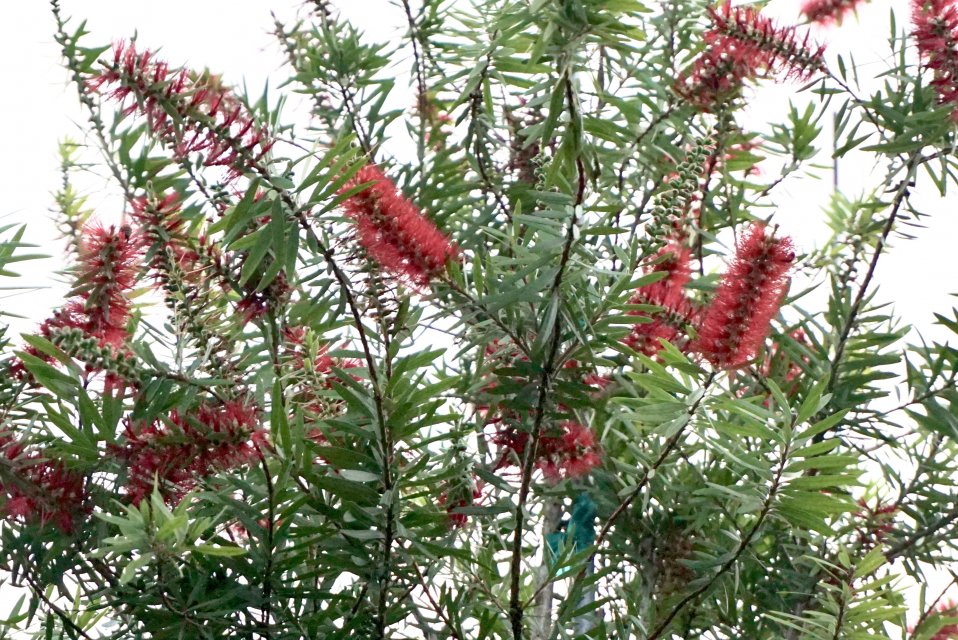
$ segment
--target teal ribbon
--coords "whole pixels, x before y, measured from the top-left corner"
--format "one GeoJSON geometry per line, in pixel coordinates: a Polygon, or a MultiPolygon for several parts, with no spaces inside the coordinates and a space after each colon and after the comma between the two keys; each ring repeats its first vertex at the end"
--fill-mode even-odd
{"type": "MultiPolygon", "coordinates": [[[[550,566],[554,564],[564,550],[571,548],[572,553],[577,553],[590,547],[594,544],[596,536],[595,525],[595,519],[597,515],[597,504],[584,492],[577,495],[574,501],[569,519],[560,523],[559,529],[546,535],[546,549],[550,566]]],[[[559,572],[559,577],[567,572],[568,567],[559,572]]]]}

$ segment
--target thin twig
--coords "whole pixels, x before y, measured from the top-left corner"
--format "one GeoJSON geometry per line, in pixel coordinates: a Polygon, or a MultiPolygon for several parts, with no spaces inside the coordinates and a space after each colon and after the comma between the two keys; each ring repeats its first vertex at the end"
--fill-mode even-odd
{"type": "Polygon", "coordinates": [[[681,611],[700,596],[708,591],[717,582],[720,577],[729,571],[748,548],[764,523],[770,512],[781,485],[782,478],[789,455],[790,449],[790,443],[786,443],[773,479],[762,508],[756,520],[745,536],[741,540],[733,555],[729,558],[709,580],[688,594],[678,602],[648,636],[646,640],[657,640],[681,611]]]}
{"type": "MultiPolygon", "coordinates": [[[[522,538],[526,502],[530,492],[535,459],[546,412],[548,394],[556,368],[562,329],[561,313],[557,310],[554,322],[549,351],[540,376],[538,395],[535,410],[535,417],[529,444],[522,461],[522,473],[515,514],[516,525],[513,535],[510,569],[510,600],[509,607],[511,628],[514,640],[521,640],[523,636],[523,620],[524,606],[520,598],[521,582],[522,538]]],[[[586,178],[584,163],[577,157],[578,186],[572,216],[569,222],[558,269],[551,287],[549,298],[553,303],[559,305],[561,285],[571,257],[578,220],[578,212],[585,198],[586,178]]],[[[571,78],[567,72],[565,78],[566,102],[571,114],[571,121],[574,127],[578,119],[578,108],[571,78]]]]}
{"type": "Polygon", "coordinates": [[[458,632],[452,621],[445,612],[440,604],[436,602],[431,593],[428,586],[424,575],[416,562],[413,560],[413,567],[424,593],[432,608],[442,621],[447,627],[451,638],[458,640],[463,640],[458,632]]]}
{"type": "Polygon", "coordinates": [[[92,636],[90,635],[81,627],[61,608],[48,598],[41,587],[35,580],[33,576],[27,573],[25,577],[33,593],[45,604],[47,608],[59,618],[65,625],[75,633],[88,640],[94,640],[92,636]]]}
{"type": "Polygon", "coordinates": [[[836,343],[836,350],[829,368],[829,376],[828,389],[832,389],[836,383],[836,376],[849,338],[861,309],[870,285],[874,277],[879,260],[886,245],[888,237],[896,222],[902,205],[907,198],[919,155],[918,151],[914,151],[906,162],[906,173],[896,188],[896,192],[892,204],[892,209],[883,227],[875,247],[874,252],[867,271],[854,300],[836,343]]]}
{"type": "MultiPolygon", "coordinates": [[[[597,555],[602,543],[608,535],[613,525],[638,496],[660,467],[678,445],[692,419],[706,396],[709,388],[716,377],[716,372],[711,372],[700,390],[700,395],[689,407],[687,411],[690,420],[678,432],[668,439],[665,446],[656,459],[648,466],[644,470],[641,478],[637,484],[615,509],[603,525],[596,537],[592,552],[572,580],[573,584],[578,583],[585,575],[589,567],[597,555]]],[[[563,604],[563,608],[570,606],[572,599],[567,597],[563,604]]],[[[529,601],[531,601],[539,594],[535,592],[529,601]]]]}

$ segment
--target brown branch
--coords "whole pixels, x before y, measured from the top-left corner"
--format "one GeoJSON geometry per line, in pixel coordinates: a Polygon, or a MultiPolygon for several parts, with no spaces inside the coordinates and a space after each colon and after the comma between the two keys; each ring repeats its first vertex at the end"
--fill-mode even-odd
{"type": "MultiPolygon", "coordinates": [[[[270,471],[262,451],[257,445],[257,450],[267,489],[267,497],[268,501],[267,508],[267,525],[266,529],[267,541],[266,558],[263,579],[263,606],[262,615],[263,635],[268,640],[271,636],[270,627],[272,587],[273,554],[274,550],[275,520],[275,490],[270,471]]],[[[275,407],[272,410],[283,410],[275,407]]]]}
{"type": "MultiPolygon", "coordinates": [[[[573,579],[573,585],[584,577],[589,567],[595,558],[602,543],[608,535],[614,523],[627,509],[678,445],[693,417],[706,395],[707,390],[715,379],[716,373],[712,372],[708,377],[701,390],[701,394],[688,409],[689,421],[675,434],[668,439],[665,446],[653,463],[644,469],[641,479],[616,508],[603,525],[596,537],[593,550],[573,579]]],[[[563,608],[569,607],[573,599],[567,596],[563,604],[563,608]]],[[[538,590],[528,601],[533,601],[538,595],[538,590]]]]}
{"type": "Polygon", "coordinates": [[[94,640],[92,636],[90,635],[71,618],[66,612],[47,597],[42,588],[36,581],[33,576],[28,573],[25,576],[32,592],[45,604],[49,611],[55,614],[71,631],[88,640],[94,640]]]}
{"type": "Polygon", "coordinates": [[[461,636],[456,629],[452,621],[443,609],[441,605],[434,599],[429,589],[424,575],[421,571],[417,563],[413,561],[413,568],[418,578],[423,591],[433,610],[447,627],[449,631],[450,637],[456,640],[462,640],[461,636]]]}
{"type": "MultiPolygon", "coordinates": [[[[557,365],[562,324],[560,320],[561,312],[557,309],[548,355],[539,380],[539,390],[535,410],[535,417],[530,439],[521,466],[521,479],[515,514],[516,524],[513,536],[510,569],[510,599],[509,604],[510,622],[514,640],[521,640],[523,636],[523,625],[524,603],[520,600],[522,547],[522,538],[525,506],[529,495],[536,456],[546,411],[548,394],[557,365]]],[[[576,162],[578,184],[572,216],[569,222],[558,269],[550,290],[550,304],[560,305],[560,290],[572,252],[578,220],[578,212],[584,200],[587,181],[584,164],[578,156],[576,162]]],[[[577,126],[578,116],[578,107],[571,78],[566,71],[565,84],[567,107],[570,111],[572,126],[577,126]]]]}
{"type": "Polygon", "coordinates": [[[648,636],[646,640],[657,640],[681,611],[700,596],[708,591],[718,580],[722,576],[729,571],[748,548],[767,518],[780,488],[782,478],[790,450],[790,443],[786,443],[772,482],[757,519],[747,533],[741,540],[734,553],[708,581],[687,595],[678,602],[648,636]]]}
{"type": "Polygon", "coordinates": [[[929,537],[954,524],[958,519],[958,504],[933,523],[914,532],[906,538],[889,548],[885,555],[888,562],[892,562],[901,556],[907,551],[916,545],[921,539],[929,537]]]}
{"type": "Polygon", "coordinates": [[[956,584],[958,584],[958,578],[952,572],[952,579],[941,591],[935,600],[924,610],[915,624],[912,632],[909,636],[908,640],[914,640],[919,637],[919,632],[922,626],[927,620],[933,612],[938,603],[942,600],[949,589],[956,584]]]}

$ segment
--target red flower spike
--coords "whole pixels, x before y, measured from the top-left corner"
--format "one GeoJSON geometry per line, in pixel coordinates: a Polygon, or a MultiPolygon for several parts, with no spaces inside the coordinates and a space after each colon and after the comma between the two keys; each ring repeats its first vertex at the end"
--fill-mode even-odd
{"type": "Polygon", "coordinates": [[[582,383],[594,389],[593,394],[598,395],[613,383],[613,379],[607,376],[602,375],[595,372],[592,372],[582,376],[582,383]]]}
{"type": "Polygon", "coordinates": [[[572,478],[588,475],[593,469],[601,464],[601,450],[596,441],[595,433],[587,427],[577,422],[567,421],[560,425],[561,435],[543,434],[538,442],[536,465],[543,473],[547,480],[557,482],[563,478],[572,478]]]}
{"type": "Polygon", "coordinates": [[[732,7],[728,1],[716,8],[708,8],[714,27],[703,35],[707,47],[693,64],[691,72],[680,77],[674,87],[678,94],[701,109],[707,111],[738,96],[746,80],[756,78],[766,73],[783,74],[788,78],[807,80],[816,72],[824,70],[823,47],[811,44],[807,34],[800,39],[794,27],[779,27],[753,7],[732,7]]]}
{"type": "MultiPolygon", "coordinates": [[[[958,603],[949,600],[940,603],[935,607],[935,611],[933,615],[929,617],[929,624],[934,623],[935,617],[953,618],[958,617],[958,603]]],[[[953,640],[958,639],[958,624],[946,624],[939,629],[929,640],[953,640]]],[[[915,629],[909,629],[910,633],[914,633],[915,629]]]]}
{"type": "Polygon", "coordinates": [[[823,46],[811,44],[808,34],[800,38],[795,27],[779,27],[752,6],[733,6],[727,1],[718,8],[707,9],[715,27],[706,36],[706,42],[715,44],[735,41],[749,48],[767,70],[774,73],[784,73],[786,77],[807,81],[815,72],[824,70],[823,46]]]}
{"type": "Polygon", "coordinates": [[[651,322],[635,324],[623,342],[632,349],[649,356],[655,356],[662,348],[660,339],[675,343],[682,334],[681,330],[684,325],[692,323],[698,311],[685,297],[684,288],[690,278],[690,250],[677,241],[672,241],[660,251],[656,260],[647,272],[666,272],[668,277],[654,283],[640,287],[629,300],[629,304],[650,304],[662,307],[663,311],[651,316],[644,312],[630,311],[630,315],[639,315],[653,318],[651,322]]]}
{"type": "Polygon", "coordinates": [[[825,25],[833,23],[841,23],[844,18],[850,13],[855,11],[856,7],[862,2],[868,0],[806,0],[801,9],[802,14],[811,22],[825,25]]]}
{"type": "Polygon", "coordinates": [[[261,450],[268,445],[265,431],[259,428],[258,408],[246,402],[237,400],[219,404],[203,404],[189,414],[171,413],[168,424],[160,420],[136,428],[130,421],[126,425],[126,444],[111,447],[112,454],[127,462],[129,467],[127,495],[135,505],[151,494],[156,481],[168,502],[176,503],[203,478],[216,473],[248,464],[262,455],[261,450]]]}
{"type": "Polygon", "coordinates": [[[684,287],[688,284],[691,274],[690,260],[691,252],[689,248],[684,246],[679,242],[674,240],[659,251],[656,259],[647,271],[651,273],[665,272],[668,276],[654,283],[639,288],[633,297],[633,304],[647,303],[670,307],[678,304],[684,297],[684,287]]]}
{"type": "Polygon", "coordinates": [[[894,530],[894,517],[898,510],[898,504],[884,504],[878,499],[873,507],[868,505],[865,500],[861,498],[858,502],[859,509],[853,514],[859,521],[857,529],[858,542],[865,551],[869,550],[875,547],[883,541],[888,534],[894,530]]]}
{"type": "Polygon", "coordinates": [[[926,66],[934,72],[934,78],[931,84],[938,95],[939,103],[956,105],[952,113],[952,119],[958,122],[958,10],[955,0],[912,0],[912,20],[915,28],[913,33],[919,53],[926,66]]]}
{"type": "MultiPolygon", "coordinates": [[[[550,482],[557,482],[564,478],[580,477],[588,474],[602,462],[601,449],[592,430],[582,424],[572,421],[565,421],[558,426],[559,434],[544,433],[540,436],[537,448],[535,465],[550,482]]],[[[521,460],[531,435],[511,427],[506,427],[495,434],[490,440],[504,449],[496,469],[507,466],[514,460],[521,460]]]]}
{"type": "Polygon", "coordinates": [[[191,153],[205,152],[203,164],[207,166],[222,166],[229,169],[227,180],[233,180],[251,169],[268,153],[273,143],[266,129],[258,126],[243,104],[215,76],[181,71],[171,72],[165,62],[154,60],[151,52],[138,53],[133,42],[115,44],[113,64],[103,69],[90,82],[91,90],[110,88],[109,97],[120,103],[124,117],[138,111],[145,117],[150,130],[182,161],[191,153]]]}
{"type": "Polygon", "coordinates": [[[404,197],[377,166],[367,165],[342,187],[340,194],[366,183],[373,183],[362,191],[347,198],[343,205],[344,211],[357,225],[358,239],[369,255],[385,269],[420,286],[426,285],[429,280],[443,271],[447,262],[457,256],[458,250],[414,204],[404,197]]]}
{"type": "Polygon", "coordinates": [[[715,105],[726,103],[739,95],[746,80],[757,77],[763,69],[763,56],[757,56],[751,47],[729,40],[722,40],[710,44],[695,60],[690,73],[680,77],[675,87],[676,92],[687,101],[703,110],[707,111],[715,105]]]}
{"type": "Polygon", "coordinates": [[[17,481],[6,484],[0,482],[0,496],[4,499],[1,512],[8,517],[26,523],[53,524],[64,533],[72,533],[75,518],[88,510],[86,503],[85,479],[82,474],[68,469],[61,462],[48,459],[41,451],[29,450],[8,434],[0,432],[0,464],[11,467],[7,470],[17,481]]]}
{"type": "Polygon", "coordinates": [[[735,258],[724,275],[713,300],[704,313],[698,335],[690,349],[703,355],[717,369],[733,369],[744,365],[756,355],[769,331],[771,319],[777,314],[788,285],[788,274],[795,257],[790,240],[786,238],[775,238],[768,235],[764,224],[753,224],[739,241],[735,258]]]}
{"type": "MultiPolygon", "coordinates": [[[[58,329],[78,329],[88,336],[96,338],[100,345],[119,352],[129,337],[127,327],[132,305],[127,296],[135,285],[142,255],[142,238],[127,227],[116,228],[89,224],[83,231],[76,280],[69,301],[40,325],[39,335],[49,339],[58,329]]],[[[26,376],[25,367],[19,362],[12,367],[12,373],[19,378],[26,376]]],[[[52,360],[32,347],[27,347],[26,352],[48,361],[52,360]]]]}
{"type": "Polygon", "coordinates": [[[177,193],[170,193],[156,201],[144,196],[136,198],[132,201],[130,215],[133,220],[141,226],[161,230],[171,237],[178,237],[183,233],[185,224],[179,215],[180,209],[180,199],[177,193]]]}
{"type": "Polygon", "coordinates": [[[75,311],[86,316],[83,325],[79,327],[88,335],[98,338],[101,344],[118,347],[128,338],[126,326],[131,306],[126,294],[133,289],[139,269],[142,245],[141,238],[127,227],[123,227],[118,230],[113,227],[92,226],[85,229],[80,256],[80,269],[73,293],[82,298],[82,307],[74,302],[75,311]]]}
{"type": "Polygon", "coordinates": [[[453,528],[462,528],[468,523],[468,514],[462,513],[457,511],[458,508],[473,506],[482,497],[481,482],[478,482],[476,487],[472,490],[470,495],[456,499],[458,495],[466,493],[461,487],[459,491],[451,490],[452,499],[450,499],[450,492],[444,492],[439,496],[438,501],[439,506],[444,508],[447,514],[449,526],[453,528]]]}
{"type": "MultiPolygon", "coordinates": [[[[345,406],[342,401],[334,398],[327,391],[334,389],[334,384],[344,382],[334,370],[345,371],[364,366],[360,360],[348,358],[344,359],[329,355],[329,345],[316,346],[311,351],[306,341],[307,329],[301,326],[288,326],[282,331],[287,344],[284,348],[284,357],[291,372],[295,372],[299,377],[295,378],[296,391],[296,399],[307,411],[315,416],[330,416],[340,413],[345,406]]],[[[309,437],[320,444],[329,444],[326,436],[318,429],[314,429],[309,437]]],[[[351,375],[354,380],[360,380],[359,376],[351,375]]]]}
{"type": "Polygon", "coordinates": [[[197,285],[203,278],[202,273],[206,267],[200,263],[200,255],[191,245],[186,229],[186,224],[180,213],[180,199],[176,193],[170,193],[162,198],[154,200],[147,197],[140,197],[132,200],[130,216],[138,225],[148,244],[153,277],[161,284],[165,284],[171,268],[178,267],[184,279],[197,285]]]}

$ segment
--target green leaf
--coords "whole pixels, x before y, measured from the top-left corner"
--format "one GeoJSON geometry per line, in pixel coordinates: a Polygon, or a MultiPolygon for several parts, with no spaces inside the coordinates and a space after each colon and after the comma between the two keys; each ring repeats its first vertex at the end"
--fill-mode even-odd
{"type": "Polygon", "coordinates": [[[77,380],[61,372],[37,357],[25,352],[20,351],[16,353],[30,374],[44,387],[53,392],[57,397],[70,398],[76,395],[76,391],[79,385],[77,380]]]}
{"type": "Polygon", "coordinates": [[[247,552],[240,547],[228,545],[213,545],[204,543],[192,547],[193,551],[204,555],[226,557],[233,557],[243,555],[247,552]]]}
{"type": "Polygon", "coordinates": [[[853,582],[871,574],[886,563],[886,559],[880,545],[868,552],[855,569],[853,576],[853,582]]]}
{"type": "Polygon", "coordinates": [[[145,552],[138,556],[124,567],[119,578],[119,584],[123,585],[127,584],[134,579],[138,570],[148,565],[153,559],[153,552],[145,552]]]}

